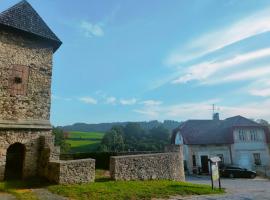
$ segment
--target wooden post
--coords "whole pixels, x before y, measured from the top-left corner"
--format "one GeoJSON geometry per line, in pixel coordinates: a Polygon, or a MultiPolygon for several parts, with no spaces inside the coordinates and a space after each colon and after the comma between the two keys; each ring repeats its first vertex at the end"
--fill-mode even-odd
{"type": "Polygon", "coordinates": [[[210,173],[211,179],[212,191],[214,188],[214,184],[212,174],[212,162],[213,161],[209,160],[210,164],[210,173]]]}

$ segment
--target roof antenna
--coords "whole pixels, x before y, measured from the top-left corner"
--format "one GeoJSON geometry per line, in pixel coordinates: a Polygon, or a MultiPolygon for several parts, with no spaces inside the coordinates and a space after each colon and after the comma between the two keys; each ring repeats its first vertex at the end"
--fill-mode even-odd
{"type": "Polygon", "coordinates": [[[212,118],[213,116],[213,120],[219,120],[219,113],[217,112],[219,109],[220,108],[216,108],[215,104],[212,104],[212,109],[213,113],[212,118]]]}

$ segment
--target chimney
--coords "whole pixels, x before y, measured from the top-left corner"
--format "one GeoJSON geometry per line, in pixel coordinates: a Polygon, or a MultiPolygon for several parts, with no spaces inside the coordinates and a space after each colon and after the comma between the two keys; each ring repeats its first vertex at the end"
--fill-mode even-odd
{"type": "Polygon", "coordinates": [[[213,115],[213,119],[214,121],[218,121],[219,119],[219,113],[214,113],[213,115]]]}

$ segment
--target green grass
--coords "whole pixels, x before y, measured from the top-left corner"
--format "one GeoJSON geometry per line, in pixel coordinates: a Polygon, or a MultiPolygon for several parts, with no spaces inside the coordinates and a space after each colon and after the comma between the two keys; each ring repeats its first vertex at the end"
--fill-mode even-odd
{"type": "Polygon", "coordinates": [[[95,151],[100,143],[104,135],[104,133],[96,132],[70,132],[68,138],[65,142],[71,145],[71,149],[70,151],[74,153],[77,152],[84,152],[95,151]],[[81,139],[83,140],[80,140],[81,139]]]}
{"type": "Polygon", "coordinates": [[[6,192],[14,195],[19,200],[38,200],[38,198],[31,189],[40,188],[48,188],[52,192],[62,196],[65,196],[73,200],[149,200],[155,198],[168,198],[169,196],[184,195],[182,196],[191,195],[216,194],[220,194],[224,193],[224,190],[217,190],[219,189],[212,190],[209,185],[203,185],[165,180],[137,181],[114,181],[110,180],[108,171],[102,170],[96,170],[96,182],[94,183],[75,185],[49,185],[46,181],[39,179],[33,179],[25,181],[16,181],[0,182],[0,192],[6,192]]]}
{"type": "Polygon", "coordinates": [[[67,197],[76,200],[135,200],[149,200],[153,198],[168,198],[169,196],[184,195],[189,195],[216,194],[220,194],[224,192],[223,190],[220,191],[216,189],[212,190],[210,186],[193,184],[189,183],[164,180],[140,181],[108,181],[104,180],[100,182],[97,179],[97,182],[88,184],[74,185],[61,185],[49,186],[50,191],[67,197]]]}
{"type": "Polygon", "coordinates": [[[101,142],[97,141],[93,141],[89,140],[91,141],[85,140],[72,140],[68,139],[67,138],[66,143],[69,143],[71,146],[71,148],[76,148],[82,146],[89,145],[91,145],[99,143],[101,142]]]}
{"type": "Polygon", "coordinates": [[[212,190],[210,186],[206,185],[193,184],[184,182],[180,182],[165,180],[138,181],[111,181],[108,171],[102,170],[96,170],[96,179],[95,183],[84,184],[78,185],[59,185],[49,186],[48,189],[52,192],[69,198],[75,200],[149,200],[155,198],[168,198],[169,196],[184,195],[182,196],[191,195],[216,194],[220,194],[224,193],[224,190],[217,190],[219,189],[212,190]]]}

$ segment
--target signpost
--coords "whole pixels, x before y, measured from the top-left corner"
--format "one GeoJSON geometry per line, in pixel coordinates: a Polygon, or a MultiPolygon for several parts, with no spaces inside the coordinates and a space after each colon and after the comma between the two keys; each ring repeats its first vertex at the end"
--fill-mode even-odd
{"type": "Polygon", "coordinates": [[[219,172],[218,162],[219,162],[222,160],[218,157],[213,157],[209,159],[211,172],[210,175],[211,175],[211,179],[212,189],[214,189],[214,181],[217,181],[218,180],[219,185],[219,189],[221,189],[220,175],[219,172]]]}

